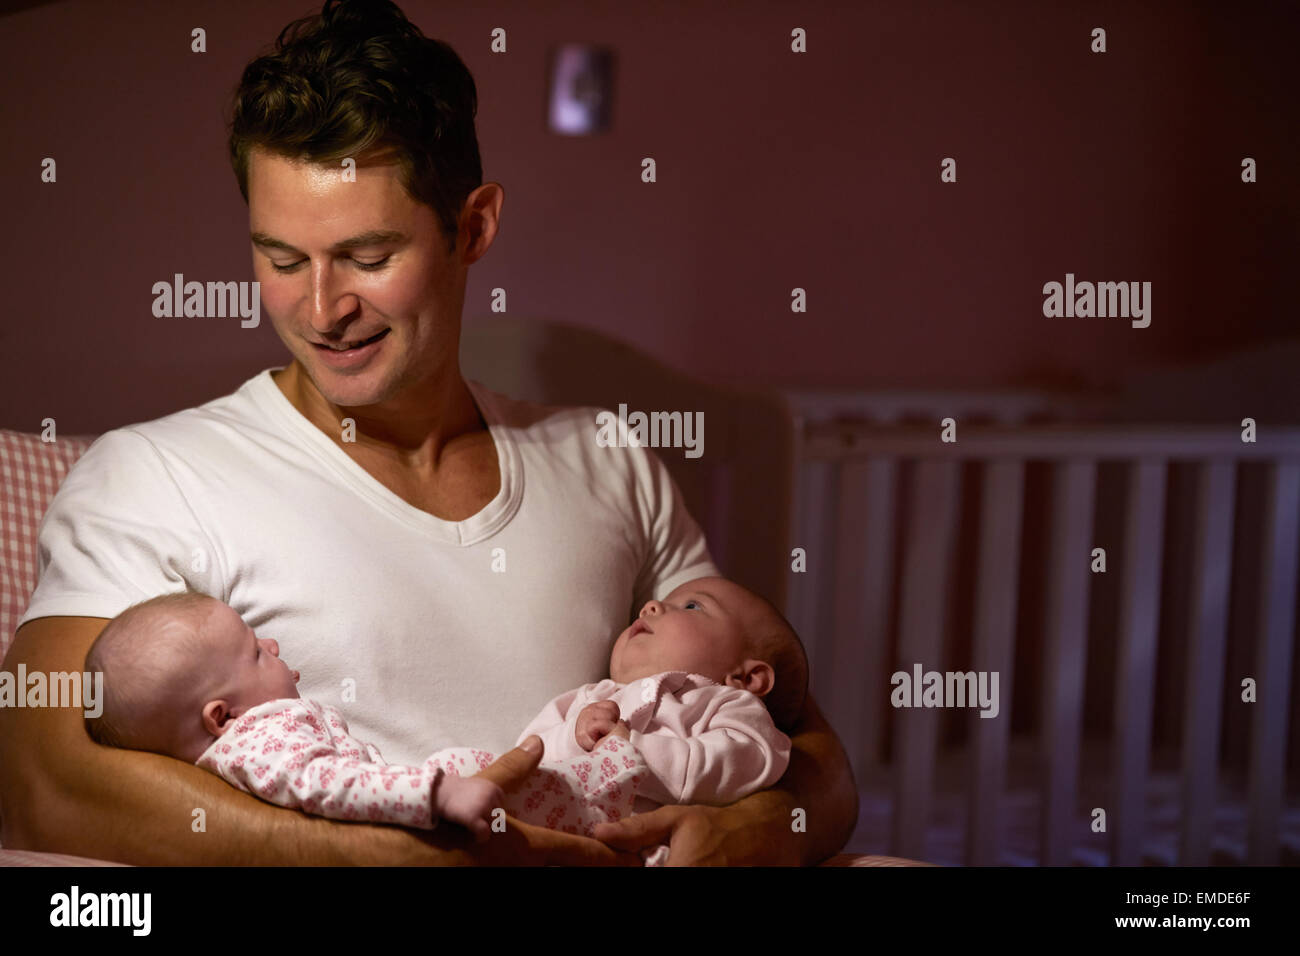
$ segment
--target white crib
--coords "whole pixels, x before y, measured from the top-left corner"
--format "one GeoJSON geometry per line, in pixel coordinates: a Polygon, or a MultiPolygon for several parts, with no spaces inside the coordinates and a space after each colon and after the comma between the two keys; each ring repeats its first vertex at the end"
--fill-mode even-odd
{"type": "Polygon", "coordinates": [[[936,827],[961,832],[961,862],[980,866],[1008,862],[1141,864],[1163,859],[1150,848],[1150,823],[1177,827],[1177,846],[1162,861],[1184,865],[1288,862],[1300,812],[1286,804],[1287,746],[1297,720],[1291,692],[1300,533],[1300,429],[1260,428],[1255,443],[1244,443],[1237,422],[1209,428],[1088,425],[1067,421],[1092,411],[1034,395],[862,397],[851,408],[840,398],[794,395],[797,439],[791,547],[806,549],[807,571],[791,574],[787,613],[807,643],[813,664],[813,691],[844,742],[863,794],[888,792],[889,853],[932,860],[936,827]],[[973,710],[890,708],[890,674],[920,662],[926,670],[999,672],[1001,715],[981,720],[973,710]],[[1244,834],[1237,854],[1216,852],[1216,832],[1239,784],[1244,834]],[[1036,815],[1036,853],[1008,852],[1029,811],[1036,815]],[[940,441],[940,420],[956,419],[956,442],[940,441]],[[1257,681],[1257,702],[1242,703],[1241,680],[1257,681]],[[1105,548],[1106,572],[1092,572],[1093,548],[1105,548]],[[1033,780],[1029,803],[1011,782],[1033,780]],[[1105,832],[1095,829],[1094,808],[1105,810],[1105,832]]]}

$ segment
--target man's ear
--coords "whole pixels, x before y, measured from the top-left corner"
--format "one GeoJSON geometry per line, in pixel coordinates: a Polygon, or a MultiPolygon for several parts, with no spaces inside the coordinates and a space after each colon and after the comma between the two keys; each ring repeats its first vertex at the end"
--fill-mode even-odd
{"type": "Polygon", "coordinates": [[[230,710],[228,701],[221,699],[209,701],[201,710],[201,720],[205,731],[215,737],[222,736],[231,726],[235,716],[230,710]]]}
{"type": "Polygon", "coordinates": [[[764,697],[773,689],[775,682],[775,676],[773,668],[764,661],[749,659],[727,677],[726,685],[749,691],[760,697],[764,697]]]}

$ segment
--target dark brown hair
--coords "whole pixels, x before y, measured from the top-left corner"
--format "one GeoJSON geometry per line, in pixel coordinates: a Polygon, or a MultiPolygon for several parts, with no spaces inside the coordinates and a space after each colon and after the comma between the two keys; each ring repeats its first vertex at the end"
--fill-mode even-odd
{"type": "Polygon", "coordinates": [[[750,635],[749,649],[752,655],[770,664],[775,672],[775,681],[772,689],[763,699],[775,725],[789,736],[799,724],[805,704],[809,681],[809,667],[805,650],[799,637],[788,621],[771,602],[756,595],[769,612],[760,632],[750,635]]]}
{"type": "Polygon", "coordinates": [[[402,184],[411,198],[435,210],[451,251],[455,248],[459,215],[469,194],[482,183],[481,162],[475,128],[477,93],[472,75],[450,45],[424,36],[390,0],[327,0],[320,14],[297,19],[280,32],[273,51],[248,63],[234,97],[229,143],[230,158],[244,201],[248,202],[248,171],[250,152],[257,147],[288,159],[331,165],[378,150],[391,149],[402,172],[402,184]]]}

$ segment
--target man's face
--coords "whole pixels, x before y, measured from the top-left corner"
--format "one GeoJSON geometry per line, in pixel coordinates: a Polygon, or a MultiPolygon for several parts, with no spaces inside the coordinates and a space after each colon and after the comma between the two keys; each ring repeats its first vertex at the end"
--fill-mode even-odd
{"type": "Polygon", "coordinates": [[[261,283],[261,304],[279,336],[326,399],[339,406],[372,405],[389,400],[432,376],[449,361],[455,365],[466,270],[455,253],[448,253],[434,210],[411,199],[400,184],[396,163],[358,159],[355,182],[344,181],[342,169],[295,162],[257,149],[249,160],[248,189],[255,278],[261,283]]]}

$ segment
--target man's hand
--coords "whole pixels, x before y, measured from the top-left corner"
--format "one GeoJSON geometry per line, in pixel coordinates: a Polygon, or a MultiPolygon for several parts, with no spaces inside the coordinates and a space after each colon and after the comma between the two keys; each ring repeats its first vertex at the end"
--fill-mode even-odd
{"type": "MultiPolygon", "coordinates": [[[[643,866],[643,861],[637,854],[616,850],[597,840],[587,837],[527,824],[507,816],[506,833],[491,832],[488,839],[473,850],[473,858],[462,861],[488,865],[643,866]]],[[[543,743],[534,735],[468,780],[488,780],[510,793],[520,786],[537,766],[543,756],[543,743]]]]}
{"type": "Polygon", "coordinates": [[[798,726],[791,737],[792,748],[789,769],[775,787],[752,794],[729,806],[673,805],[629,817],[617,823],[598,825],[595,837],[619,849],[634,850],[667,842],[670,847],[669,865],[814,865],[838,852],[849,839],[858,817],[857,794],[849,763],[836,736],[809,694],[798,726]],[[805,821],[797,830],[795,820],[805,821]]]}
{"type": "Polygon", "coordinates": [[[797,856],[784,852],[789,840],[772,839],[768,836],[778,827],[781,836],[789,836],[789,815],[778,812],[775,819],[765,818],[765,811],[748,808],[747,801],[771,792],[767,791],[727,807],[696,805],[668,805],[646,813],[633,815],[617,823],[600,823],[595,830],[596,838],[616,848],[632,851],[667,843],[670,849],[667,866],[797,866],[802,863],[797,856]]]}
{"type": "Polygon", "coordinates": [[[603,737],[611,732],[620,721],[620,709],[616,702],[609,700],[592,702],[580,712],[576,722],[575,735],[578,744],[586,751],[591,751],[603,737]]]}

